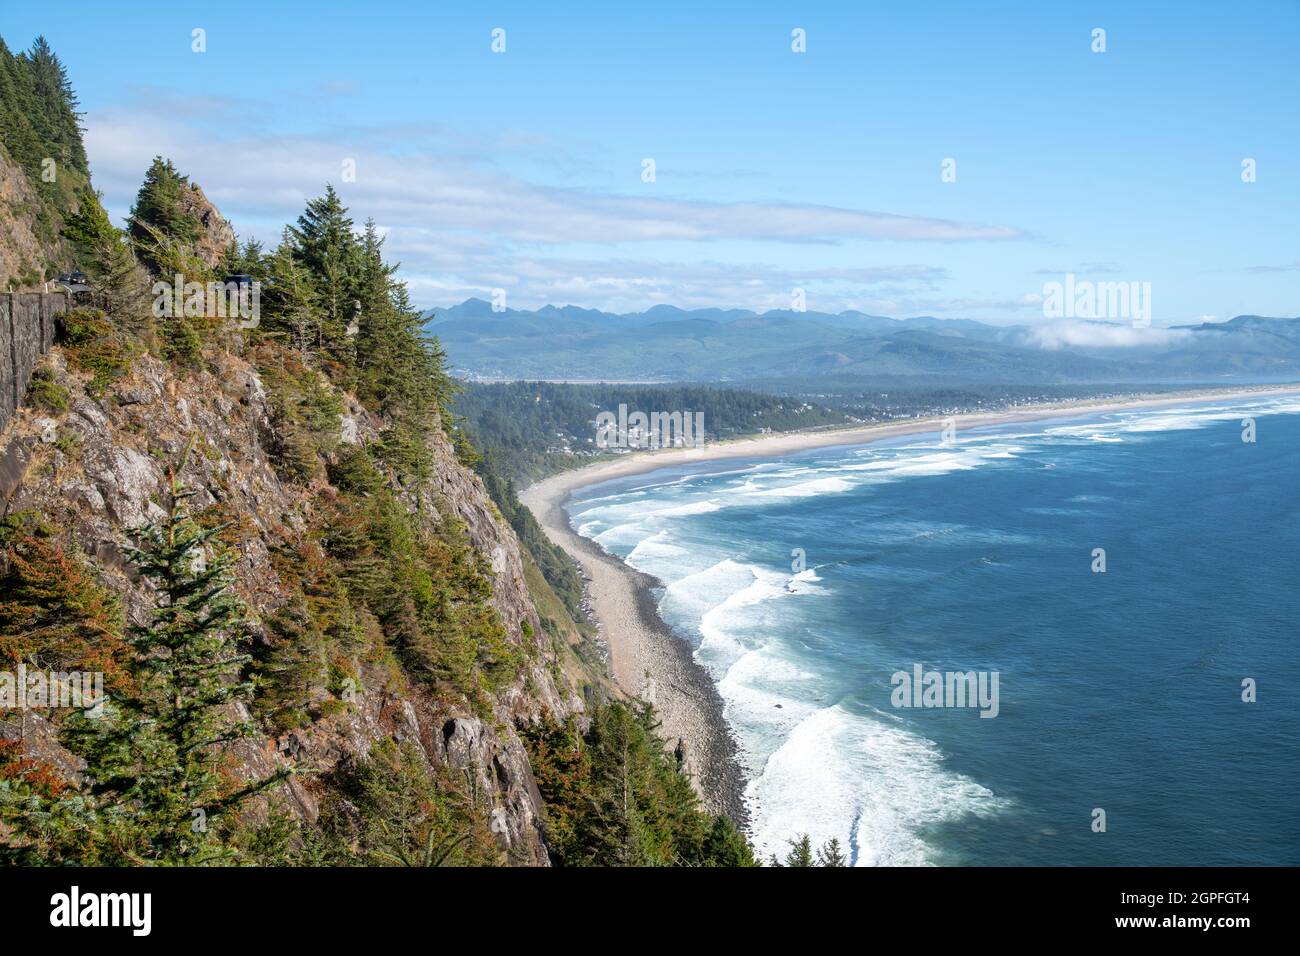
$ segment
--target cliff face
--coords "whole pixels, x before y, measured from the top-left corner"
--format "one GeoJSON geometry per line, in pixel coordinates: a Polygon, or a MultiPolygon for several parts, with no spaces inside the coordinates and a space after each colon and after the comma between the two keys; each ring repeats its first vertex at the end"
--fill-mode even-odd
{"type": "MultiPolygon", "coordinates": [[[[88,376],[72,369],[62,348],[56,345],[46,360],[50,378],[68,394],[64,413],[21,408],[0,436],[0,459],[18,463],[4,492],[3,512],[36,511],[61,532],[63,547],[79,554],[122,599],[128,621],[143,624],[154,602],[151,590],[126,559],[132,530],[163,515],[159,502],[169,464],[186,461],[180,477],[193,492],[192,511],[219,506],[223,514],[239,516],[243,530],[237,543],[236,588],[256,627],[287,600],[272,553],[308,526],[324,486],[291,485],[278,476],[268,451],[273,429],[267,386],[253,365],[234,350],[209,353],[206,370],[180,373],[152,356],[137,357],[126,374],[97,396],[87,389],[88,376]]],[[[399,492],[403,501],[433,523],[440,521],[438,505],[464,522],[471,545],[491,565],[492,605],[525,663],[513,681],[489,696],[489,712],[443,695],[436,697],[415,681],[394,682],[390,671],[362,666],[359,686],[346,708],[287,733],[244,741],[236,747],[238,772],[252,779],[289,764],[311,772],[290,778],[281,792],[291,811],[311,821],[320,807],[319,775],[366,755],[374,743],[385,736],[415,742],[431,767],[452,767],[472,779],[493,833],[509,862],[544,865],[548,858],[540,836],[541,799],[517,727],[550,714],[560,719],[582,709],[530,600],[516,536],[497,515],[476,475],[460,464],[449,442],[439,432],[431,439],[435,465],[431,480],[399,492]]],[[[35,714],[28,716],[24,734],[28,752],[55,767],[75,765],[35,714]]],[[[338,439],[345,445],[374,441],[380,423],[346,395],[338,439]]]]}
{"type": "Polygon", "coordinates": [[[41,202],[24,172],[10,157],[7,151],[0,145],[0,291],[10,289],[11,285],[18,290],[40,289],[44,271],[53,267],[67,267],[71,260],[65,243],[40,236],[35,226],[41,202]]]}
{"type": "Polygon", "coordinates": [[[190,183],[187,187],[183,197],[182,203],[185,210],[196,218],[203,229],[195,245],[195,251],[199,259],[210,268],[216,265],[225,251],[236,238],[236,233],[229,221],[225,219],[212,202],[208,199],[198,184],[190,183]]]}

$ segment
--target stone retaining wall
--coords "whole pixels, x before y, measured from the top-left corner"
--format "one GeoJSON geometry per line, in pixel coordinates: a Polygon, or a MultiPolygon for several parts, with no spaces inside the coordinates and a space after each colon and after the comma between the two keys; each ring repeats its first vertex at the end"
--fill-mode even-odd
{"type": "Polygon", "coordinates": [[[35,365],[53,344],[55,316],[69,308],[69,296],[65,293],[0,293],[0,431],[4,428],[24,398],[35,365]]]}

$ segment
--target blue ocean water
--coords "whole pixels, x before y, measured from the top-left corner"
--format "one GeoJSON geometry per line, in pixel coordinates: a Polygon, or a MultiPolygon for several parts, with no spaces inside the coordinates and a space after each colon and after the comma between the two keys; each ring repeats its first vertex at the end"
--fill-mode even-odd
{"type": "Polygon", "coordinates": [[[1118,413],[964,432],[949,446],[936,433],[779,459],[660,471],[591,487],[569,507],[574,527],[664,583],[659,609],[717,681],[740,746],[753,838],[765,853],[806,831],[817,842],[837,836],[858,864],[1113,865],[1298,864],[1300,855],[1300,398],[1289,396],[1118,413]],[[918,664],[928,671],[998,671],[1000,712],[990,720],[973,709],[893,707],[891,676],[918,664]],[[1256,421],[1256,442],[1241,440],[1246,415],[1256,421]],[[1258,700],[1242,701],[1245,678],[1256,681],[1258,700]],[[1105,550],[1106,572],[1093,572],[1097,548],[1105,550]],[[1105,832],[1093,832],[1098,807],[1105,812],[1105,832]]]}

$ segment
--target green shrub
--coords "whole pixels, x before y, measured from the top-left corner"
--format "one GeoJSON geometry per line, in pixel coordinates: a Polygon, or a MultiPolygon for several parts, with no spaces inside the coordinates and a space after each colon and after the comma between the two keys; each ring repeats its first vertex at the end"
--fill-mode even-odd
{"type": "Polygon", "coordinates": [[[101,397],[112,382],[126,374],[139,353],[139,347],[111,323],[102,311],[96,309],[80,308],[63,313],[60,317],[60,342],[69,361],[76,370],[92,375],[86,390],[94,397],[101,397]]]}
{"type": "Polygon", "coordinates": [[[363,497],[379,493],[385,485],[384,477],[375,466],[366,449],[360,446],[353,445],[342,449],[334,462],[328,466],[328,479],[343,492],[363,497]]]}
{"type": "Polygon", "coordinates": [[[54,414],[60,414],[67,411],[70,397],[68,391],[57,381],[53,370],[47,367],[41,367],[34,371],[28,389],[26,400],[29,405],[54,414]]]}
{"type": "Polygon", "coordinates": [[[360,686],[352,657],[363,649],[366,639],[365,628],[339,576],[339,566],[328,558],[313,540],[295,547],[285,546],[273,550],[272,561],[282,586],[292,589],[292,598],[266,620],[266,641],[256,649],[254,671],[258,692],[253,703],[256,711],[277,733],[306,725],[318,717],[342,711],[338,704],[346,689],[360,686]]]}
{"type": "Polygon", "coordinates": [[[158,333],[160,340],[159,352],[163,359],[179,366],[192,368],[197,367],[201,359],[202,339],[192,322],[184,316],[173,316],[165,319],[158,333]]]}

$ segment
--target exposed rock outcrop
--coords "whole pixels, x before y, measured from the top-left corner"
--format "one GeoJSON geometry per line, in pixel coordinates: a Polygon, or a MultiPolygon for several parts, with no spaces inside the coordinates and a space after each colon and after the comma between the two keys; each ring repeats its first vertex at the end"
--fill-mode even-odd
{"type": "Polygon", "coordinates": [[[182,200],[185,210],[196,216],[202,227],[202,232],[195,244],[195,254],[209,267],[214,267],[236,237],[233,227],[222,215],[197,184],[189,183],[182,200]]]}
{"type": "Polygon", "coordinates": [[[33,227],[40,202],[24,172],[9,156],[8,152],[0,145],[0,290],[9,290],[11,285],[20,290],[34,290],[39,288],[43,273],[51,262],[63,263],[66,259],[66,250],[48,240],[38,237],[33,227]]]}
{"type": "MultiPolygon", "coordinates": [[[[3,511],[36,510],[66,534],[65,546],[83,553],[104,583],[121,595],[128,620],[143,624],[153,603],[149,584],[138,577],[125,556],[133,543],[131,530],[162,515],[160,500],[167,465],[179,461],[192,443],[182,479],[196,494],[191,503],[196,510],[216,504],[247,522],[248,532],[239,536],[236,590],[255,620],[270,614],[287,600],[272,561],[272,549],[308,525],[321,492],[281,481],[263,444],[271,419],[267,390],[255,367],[235,354],[213,350],[204,371],[180,374],[156,358],[144,356],[99,399],[87,392],[83,376],[71,370],[59,345],[46,358],[56,382],[69,393],[68,409],[60,414],[21,408],[0,436],[0,458],[6,478],[3,511]]],[[[451,766],[468,774],[482,798],[493,835],[513,863],[544,864],[548,858],[540,835],[541,800],[517,727],[549,713],[561,718],[582,709],[581,698],[565,682],[529,596],[519,546],[512,530],[499,518],[477,476],[460,464],[449,442],[439,433],[432,441],[436,477],[425,486],[401,492],[412,506],[421,504],[421,514],[438,516],[437,503],[464,522],[471,543],[491,567],[492,603],[513,642],[525,650],[525,666],[514,682],[490,698],[490,714],[434,696],[417,684],[397,689],[385,674],[362,672],[358,690],[345,709],[278,737],[243,741],[236,751],[242,773],[252,779],[290,762],[305,770],[325,772],[365,756],[375,742],[388,736],[417,743],[431,766],[451,766]]],[[[70,762],[36,715],[28,715],[24,737],[46,762],[67,768],[70,762]]],[[[305,774],[284,785],[292,809],[308,820],[318,813],[317,775],[305,774]]],[[[375,438],[379,424],[361,405],[348,401],[340,438],[363,443],[375,438]]]]}

